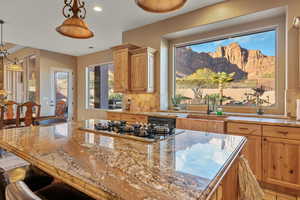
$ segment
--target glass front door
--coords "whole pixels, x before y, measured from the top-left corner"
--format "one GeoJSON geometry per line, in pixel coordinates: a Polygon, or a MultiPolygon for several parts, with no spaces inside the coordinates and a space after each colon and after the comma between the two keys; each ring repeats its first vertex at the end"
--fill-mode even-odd
{"type": "Polygon", "coordinates": [[[66,71],[54,71],[54,90],[53,107],[54,107],[60,103],[61,101],[65,102],[66,106],[65,114],[65,118],[69,119],[70,111],[71,100],[70,95],[70,79],[71,73],[66,71]]]}

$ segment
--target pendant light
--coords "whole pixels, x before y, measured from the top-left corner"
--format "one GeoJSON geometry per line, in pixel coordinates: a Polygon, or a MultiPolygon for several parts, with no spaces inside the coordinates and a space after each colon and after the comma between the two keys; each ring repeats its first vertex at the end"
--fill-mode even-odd
{"type": "Polygon", "coordinates": [[[90,38],[94,36],[93,32],[89,29],[87,25],[84,21],[86,14],[85,3],[80,0],[64,0],[65,5],[63,8],[63,12],[62,12],[65,18],[68,18],[63,22],[64,23],[55,29],[61,34],[68,37],[80,39],[86,39],[90,38]]]}
{"type": "Polygon", "coordinates": [[[298,28],[299,30],[300,26],[300,17],[294,17],[293,23],[293,27],[296,28],[298,28]]]}
{"type": "Polygon", "coordinates": [[[13,60],[9,59],[8,57],[9,53],[7,49],[3,40],[3,29],[4,21],[2,20],[0,20],[1,30],[1,37],[0,52],[1,66],[1,70],[5,71],[4,70],[4,61],[5,59],[11,63],[7,68],[8,71],[20,72],[24,71],[22,66],[18,64],[18,63],[17,59],[13,60]]]}
{"type": "Polygon", "coordinates": [[[146,11],[150,12],[159,13],[164,13],[174,11],[179,9],[183,7],[187,1],[188,0],[135,0],[136,4],[140,7],[146,11]]]}

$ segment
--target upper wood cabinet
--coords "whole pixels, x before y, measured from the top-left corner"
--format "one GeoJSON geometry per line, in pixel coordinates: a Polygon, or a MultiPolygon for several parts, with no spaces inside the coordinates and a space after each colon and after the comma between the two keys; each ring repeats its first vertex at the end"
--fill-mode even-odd
{"type": "Polygon", "coordinates": [[[127,93],[150,93],[154,91],[154,56],[155,50],[151,48],[142,48],[134,45],[128,44],[117,46],[112,48],[113,52],[114,70],[114,92],[127,93]]]}
{"type": "Polygon", "coordinates": [[[122,49],[120,50],[114,51],[113,55],[114,63],[114,92],[124,92],[128,90],[129,88],[129,84],[128,80],[129,78],[127,75],[126,71],[130,70],[129,69],[129,53],[128,49],[122,49]]]}
{"type": "Polygon", "coordinates": [[[130,88],[130,79],[129,81],[130,75],[130,67],[131,63],[130,54],[130,50],[134,50],[140,47],[134,45],[128,44],[123,44],[125,45],[121,45],[114,47],[110,48],[113,50],[114,71],[114,92],[126,93],[130,88]]]}
{"type": "Polygon", "coordinates": [[[155,50],[151,48],[141,48],[143,49],[139,49],[131,51],[131,74],[130,78],[131,84],[131,91],[134,92],[143,92],[150,93],[154,91],[154,56],[155,50]]]}

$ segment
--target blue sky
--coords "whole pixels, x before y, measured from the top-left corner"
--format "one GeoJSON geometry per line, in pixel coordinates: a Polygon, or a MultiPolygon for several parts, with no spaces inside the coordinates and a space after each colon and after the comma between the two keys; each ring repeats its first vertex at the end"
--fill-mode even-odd
{"type": "Polygon", "coordinates": [[[215,52],[217,47],[222,46],[226,46],[234,42],[238,42],[243,48],[251,50],[261,50],[263,54],[270,56],[275,56],[276,52],[276,32],[274,29],[273,31],[263,32],[264,33],[259,33],[243,36],[227,39],[211,42],[194,45],[188,46],[193,50],[197,52],[215,52]]]}

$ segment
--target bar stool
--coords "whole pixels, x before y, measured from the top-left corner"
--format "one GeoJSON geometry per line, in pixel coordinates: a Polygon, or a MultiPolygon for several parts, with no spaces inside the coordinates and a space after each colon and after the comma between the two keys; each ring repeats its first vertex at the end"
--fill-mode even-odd
{"type": "Polygon", "coordinates": [[[65,184],[61,183],[51,184],[53,185],[47,186],[47,187],[36,192],[32,192],[29,188],[24,182],[20,181],[21,182],[11,183],[6,187],[5,194],[5,196],[6,200],[95,200],[88,196],[72,188],[65,184]]]}
{"type": "MultiPolygon", "coordinates": [[[[17,180],[16,182],[19,182],[20,180],[29,187],[31,191],[36,191],[46,187],[47,186],[51,184],[54,180],[55,179],[44,172],[33,166],[25,166],[27,167],[22,167],[14,169],[15,170],[21,170],[17,173],[22,173],[20,174],[26,173],[25,177],[21,176],[22,178],[17,180]]],[[[0,169],[0,193],[1,191],[0,198],[4,195],[5,187],[10,184],[12,183],[9,174],[5,169],[1,168],[0,169]]]]}
{"type": "MultiPolygon", "coordinates": [[[[94,199],[75,189],[63,183],[56,182],[48,185],[35,191],[32,190],[32,182],[29,184],[24,181],[20,181],[13,183],[10,182],[7,174],[4,170],[0,168],[0,200],[70,200],[94,200],[94,199]]],[[[38,177],[34,180],[40,182],[38,177]]]]}

